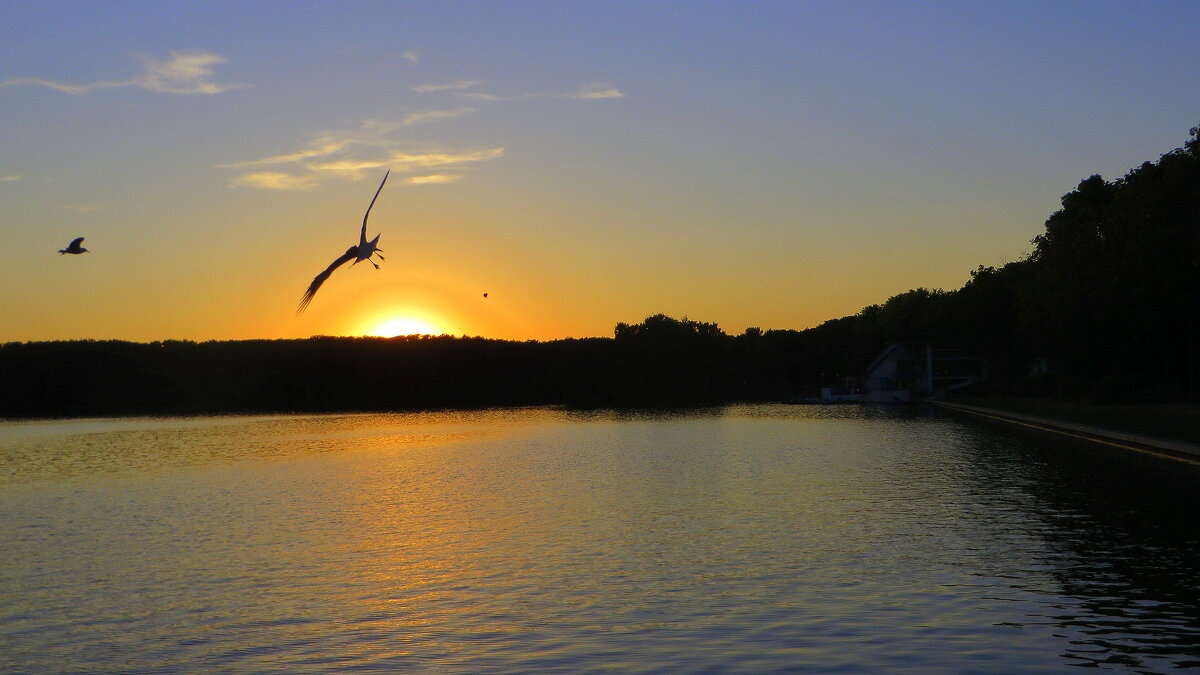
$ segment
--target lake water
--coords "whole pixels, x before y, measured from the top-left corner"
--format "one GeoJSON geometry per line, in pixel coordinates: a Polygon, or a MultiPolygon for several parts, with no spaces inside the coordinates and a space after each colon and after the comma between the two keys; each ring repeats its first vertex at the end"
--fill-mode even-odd
{"type": "Polygon", "coordinates": [[[1200,669],[1200,469],[921,409],[771,405],[671,414],[572,413],[548,409],[437,413],[0,422],[0,672],[704,672],[1065,672],[1078,665],[1127,673],[1200,669]]]}

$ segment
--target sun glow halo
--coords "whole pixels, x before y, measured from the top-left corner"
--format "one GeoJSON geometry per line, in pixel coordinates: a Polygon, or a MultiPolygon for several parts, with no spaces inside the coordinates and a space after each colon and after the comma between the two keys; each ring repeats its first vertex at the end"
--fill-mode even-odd
{"type": "Polygon", "coordinates": [[[380,322],[366,332],[367,335],[381,337],[392,337],[408,335],[437,335],[441,332],[425,320],[412,317],[391,317],[380,322]]]}

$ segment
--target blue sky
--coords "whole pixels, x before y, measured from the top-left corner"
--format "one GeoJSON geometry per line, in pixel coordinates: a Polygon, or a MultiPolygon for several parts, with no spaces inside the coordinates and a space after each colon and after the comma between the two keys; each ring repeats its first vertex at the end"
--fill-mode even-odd
{"type": "Polygon", "coordinates": [[[381,322],[413,317],[440,331],[520,339],[610,334],[613,324],[660,312],[716,322],[731,333],[748,327],[805,328],[915,287],[958,288],[973,268],[1020,258],[1063,194],[1092,173],[1113,178],[1180,145],[1200,119],[1200,50],[1194,38],[1200,6],[1183,2],[893,3],[513,2],[24,3],[1,0],[0,10],[0,272],[1,340],[297,337],[371,332],[381,322]],[[379,271],[361,265],[335,272],[301,318],[294,307],[311,278],[355,240],[363,211],[386,168],[394,171],[370,219],[388,259],[379,271]],[[71,257],[54,253],[79,235],[92,253],[71,257]]]}

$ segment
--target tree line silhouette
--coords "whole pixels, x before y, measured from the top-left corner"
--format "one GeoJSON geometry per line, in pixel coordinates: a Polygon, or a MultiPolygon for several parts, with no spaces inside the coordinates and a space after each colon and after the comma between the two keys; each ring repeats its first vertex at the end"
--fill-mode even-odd
{"type": "Polygon", "coordinates": [[[889,342],[932,341],[966,345],[991,363],[992,377],[980,387],[993,394],[1079,398],[1109,402],[1195,398],[1200,387],[1200,126],[1182,146],[1110,182],[1092,175],[1062,198],[1062,208],[1049,216],[1028,257],[999,267],[978,267],[963,287],[953,291],[919,288],[807,330],[748,330],[729,336],[715,324],[656,314],[637,324],[617,323],[613,337],[524,342],[453,336],[380,338],[318,337],[296,340],[123,342],[91,340],[0,344],[0,417],[10,417],[419,409],[558,404],[580,407],[674,407],[716,405],[732,401],[786,400],[815,394],[819,386],[862,371],[889,342]]]}

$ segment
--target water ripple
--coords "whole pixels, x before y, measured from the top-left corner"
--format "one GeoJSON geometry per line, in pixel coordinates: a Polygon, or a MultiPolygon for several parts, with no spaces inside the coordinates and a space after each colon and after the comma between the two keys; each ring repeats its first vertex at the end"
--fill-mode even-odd
{"type": "Polygon", "coordinates": [[[0,424],[0,672],[571,672],[821,673],[1058,672],[1075,665],[1120,672],[1166,672],[1200,668],[1200,524],[1179,514],[1200,513],[1196,471],[920,411],[838,407],[747,406],[685,414],[569,413],[551,410],[0,424]]]}

